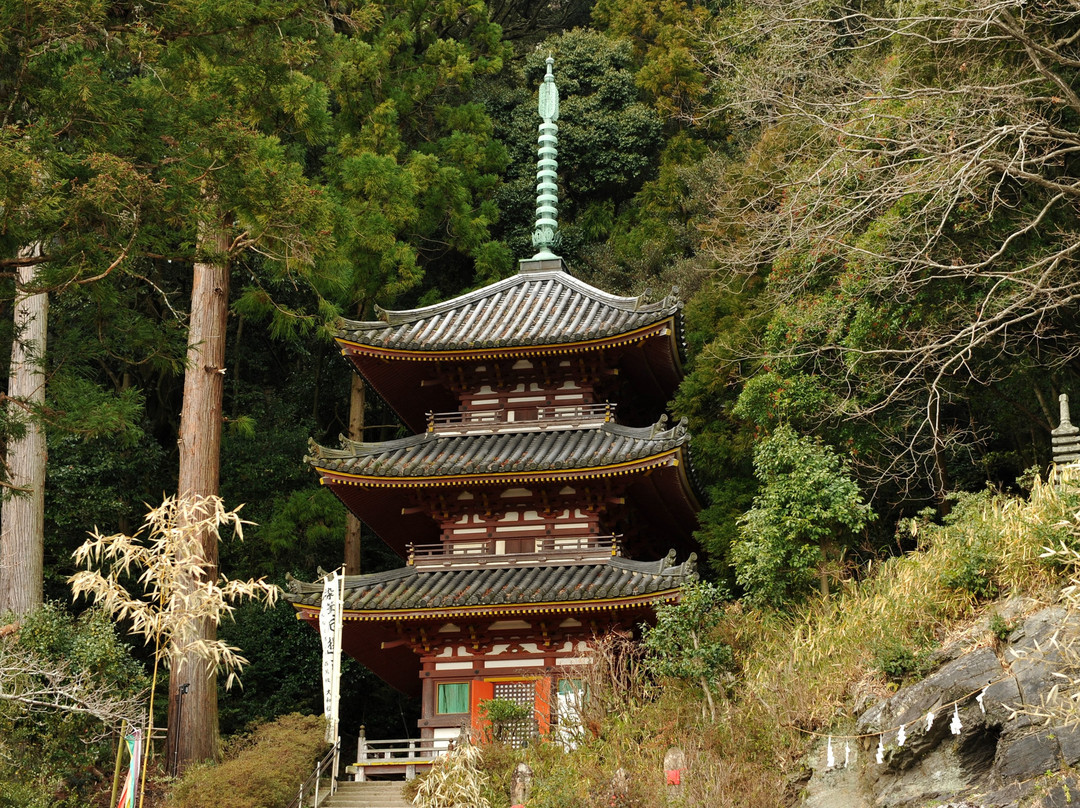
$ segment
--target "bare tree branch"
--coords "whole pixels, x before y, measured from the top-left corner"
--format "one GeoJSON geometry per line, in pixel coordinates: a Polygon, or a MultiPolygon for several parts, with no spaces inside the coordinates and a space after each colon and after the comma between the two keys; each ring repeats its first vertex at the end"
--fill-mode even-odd
{"type": "Polygon", "coordinates": [[[834,397],[822,420],[857,422],[878,430],[885,449],[876,458],[860,458],[870,476],[909,487],[911,475],[934,480],[943,452],[965,451],[984,438],[978,427],[946,414],[974,387],[998,383],[1031,355],[1048,367],[1064,367],[1080,353],[1069,333],[1080,291],[1080,97],[1073,89],[1080,78],[1080,6],[1068,0],[942,0],[888,17],[839,3],[832,7],[807,0],[754,0],[740,21],[712,39],[714,96],[728,98],[726,106],[702,112],[703,117],[723,115],[759,132],[759,149],[785,149],[780,156],[769,152],[769,181],[762,177],[753,195],[733,201],[718,193],[712,253],[724,282],[737,286],[765,266],[769,269],[765,306],[775,313],[759,345],[741,348],[736,355],[824,380],[834,397]]]}

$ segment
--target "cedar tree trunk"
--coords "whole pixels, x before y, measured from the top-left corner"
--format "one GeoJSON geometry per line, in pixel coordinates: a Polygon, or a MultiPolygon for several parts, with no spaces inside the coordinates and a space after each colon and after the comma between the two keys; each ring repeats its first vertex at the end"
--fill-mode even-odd
{"type": "MultiPolygon", "coordinates": [[[[14,490],[7,492],[0,511],[0,614],[9,610],[19,615],[34,611],[43,601],[44,490],[47,450],[44,432],[33,410],[44,405],[45,391],[44,355],[46,348],[48,297],[47,292],[26,292],[34,283],[36,266],[19,267],[17,272],[14,317],[15,334],[12,344],[7,406],[17,420],[25,425],[24,435],[8,442],[5,459],[9,483],[14,490]]],[[[19,251],[19,258],[40,256],[40,244],[19,251]]]]}
{"type": "MultiPolygon", "coordinates": [[[[219,461],[222,429],[225,346],[228,306],[228,235],[221,221],[199,226],[198,254],[206,261],[194,263],[194,271],[187,357],[179,437],[179,494],[183,497],[217,496],[219,489],[219,461]]],[[[192,762],[217,759],[219,735],[216,679],[207,661],[194,652],[178,653],[175,649],[171,652],[168,723],[169,733],[167,748],[172,758],[168,763],[180,773],[192,762]],[[184,683],[190,687],[180,702],[179,693],[184,683]]],[[[218,550],[215,537],[208,532],[201,537],[202,551],[207,564],[206,573],[212,580],[217,578],[218,550]]],[[[216,638],[216,626],[207,619],[201,626],[200,636],[207,639],[216,638]]]]}
{"type": "MultiPolygon", "coordinates": [[[[344,551],[345,575],[355,575],[361,573],[361,521],[350,511],[347,516],[344,551]]],[[[364,437],[365,405],[365,392],[364,381],[358,374],[353,373],[350,395],[349,430],[349,439],[363,441],[364,437]]]]}

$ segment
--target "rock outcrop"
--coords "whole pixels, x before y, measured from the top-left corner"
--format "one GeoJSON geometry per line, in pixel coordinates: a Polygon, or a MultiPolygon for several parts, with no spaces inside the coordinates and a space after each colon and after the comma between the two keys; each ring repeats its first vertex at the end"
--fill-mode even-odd
{"type": "Polygon", "coordinates": [[[866,710],[857,720],[852,740],[833,739],[833,766],[829,767],[825,741],[815,747],[808,762],[813,773],[804,793],[805,808],[922,808],[928,806],[983,808],[1044,808],[1080,804],[1080,790],[1063,770],[1080,761],[1080,728],[1049,724],[1034,716],[1053,687],[1066,681],[1057,674],[1078,662],[1069,645],[1080,638],[1080,618],[1058,605],[1030,613],[997,649],[988,643],[957,654],[943,653],[944,662],[935,672],[866,710]]]}

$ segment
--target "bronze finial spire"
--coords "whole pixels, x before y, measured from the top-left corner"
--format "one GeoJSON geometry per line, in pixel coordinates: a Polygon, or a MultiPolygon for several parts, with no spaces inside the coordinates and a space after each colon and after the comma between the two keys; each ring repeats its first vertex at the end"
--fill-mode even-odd
{"type": "Polygon", "coordinates": [[[559,109],[559,98],[553,75],[554,58],[550,56],[546,59],[547,71],[539,91],[538,111],[542,121],[539,127],[538,147],[536,224],[532,239],[533,246],[539,250],[534,259],[556,258],[552,250],[558,243],[557,206],[557,124],[559,109]]]}

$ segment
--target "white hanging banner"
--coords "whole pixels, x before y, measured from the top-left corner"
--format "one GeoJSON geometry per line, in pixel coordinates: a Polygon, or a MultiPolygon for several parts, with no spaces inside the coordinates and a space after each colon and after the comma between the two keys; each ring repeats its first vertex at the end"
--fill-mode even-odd
{"type": "Polygon", "coordinates": [[[336,572],[325,577],[319,621],[319,626],[323,649],[322,672],[324,695],[324,714],[327,720],[327,733],[326,738],[329,743],[334,743],[337,738],[339,691],[340,681],[341,651],[341,636],[343,609],[343,592],[344,576],[336,572]]]}

